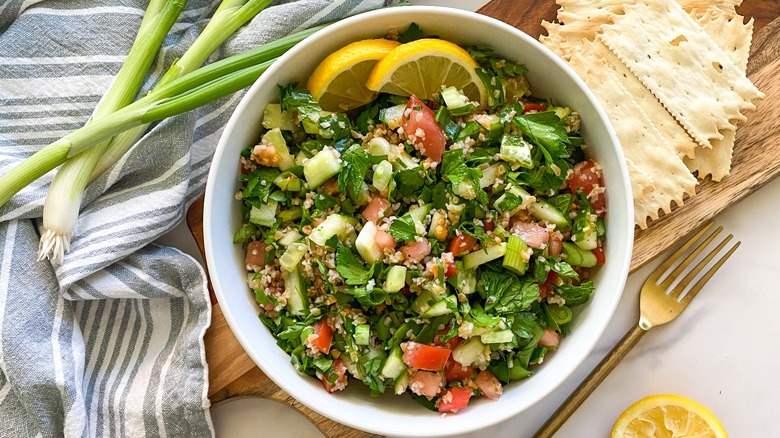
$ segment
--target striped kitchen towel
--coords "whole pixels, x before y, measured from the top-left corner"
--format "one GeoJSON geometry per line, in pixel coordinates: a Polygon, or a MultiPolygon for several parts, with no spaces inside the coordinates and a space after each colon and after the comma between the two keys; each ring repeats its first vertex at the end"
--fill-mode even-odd
{"type": "MultiPolygon", "coordinates": [[[[53,436],[189,436],[213,436],[207,396],[207,371],[202,338],[211,318],[203,268],[185,253],[151,243],[180,222],[188,205],[203,193],[210,161],[222,128],[240,98],[240,93],[155,125],[131,151],[88,188],[70,252],[56,269],[48,262],[36,262],[43,201],[54,171],[21,192],[0,209],[0,437],[53,436]]],[[[84,124],[115,75],[133,41],[146,4],[141,0],[0,0],[0,175],[42,147],[84,124]]],[[[384,0],[290,0],[274,2],[212,58],[233,54],[297,30],[392,3],[384,0]]],[[[212,0],[190,0],[165,42],[144,88],[148,89],[193,40],[219,2],[212,0]]]]}

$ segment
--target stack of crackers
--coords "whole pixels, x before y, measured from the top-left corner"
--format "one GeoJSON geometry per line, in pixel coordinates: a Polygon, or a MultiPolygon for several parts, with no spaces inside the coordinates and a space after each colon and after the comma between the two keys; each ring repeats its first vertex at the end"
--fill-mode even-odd
{"type": "Polygon", "coordinates": [[[751,101],[765,97],[745,75],[754,21],[745,22],[734,10],[742,0],[556,0],[560,6],[555,23],[543,22],[548,34],[539,40],[566,61],[589,86],[604,107],[617,133],[625,155],[633,192],[636,224],[645,229],[649,219],[658,219],[660,210],[669,214],[673,202],[681,207],[686,196],[694,196],[698,180],[708,177],[717,182],[729,174],[737,123],[745,120],[745,112],[756,107],[751,101]]]}

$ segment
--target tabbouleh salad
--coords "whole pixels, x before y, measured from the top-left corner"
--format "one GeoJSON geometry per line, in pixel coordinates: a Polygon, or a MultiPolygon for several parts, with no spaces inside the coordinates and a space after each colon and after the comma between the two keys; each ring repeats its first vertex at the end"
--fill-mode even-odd
{"type": "Polygon", "coordinates": [[[599,165],[584,156],[577,112],[532,95],[523,65],[503,59],[487,48],[467,47],[469,54],[481,65],[478,73],[490,97],[484,106],[468,100],[459,90],[444,87],[436,98],[424,102],[416,98],[381,94],[370,104],[345,113],[323,111],[308,91],[293,84],[279,87],[280,101],[266,105],[260,141],[242,151],[239,200],[243,203],[244,223],[233,240],[245,246],[248,282],[262,311],[258,314],[299,372],[319,378],[328,392],[337,392],[356,380],[369,387],[372,397],[383,393],[408,394],[430,409],[451,414],[467,406],[470,397],[500,398],[504,384],[529,377],[568,332],[573,307],[586,303],[594,289],[590,269],[604,263],[603,251],[605,200],[599,165]]]}

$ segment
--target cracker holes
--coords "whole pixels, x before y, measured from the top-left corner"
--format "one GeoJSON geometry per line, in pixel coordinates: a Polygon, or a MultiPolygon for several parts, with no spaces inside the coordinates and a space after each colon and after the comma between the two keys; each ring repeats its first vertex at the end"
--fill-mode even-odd
{"type": "Polygon", "coordinates": [[[719,62],[715,61],[716,62],[712,62],[712,67],[719,73],[723,73],[724,68],[723,67],[719,62]]]}

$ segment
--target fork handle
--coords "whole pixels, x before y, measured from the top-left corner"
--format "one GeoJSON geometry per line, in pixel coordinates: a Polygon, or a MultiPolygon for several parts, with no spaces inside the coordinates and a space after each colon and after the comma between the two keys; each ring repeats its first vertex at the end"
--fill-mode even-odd
{"type": "Polygon", "coordinates": [[[541,428],[535,433],[534,438],[550,438],[566,421],[636,344],[647,331],[635,324],[618,343],[553,414],[541,428]]]}

